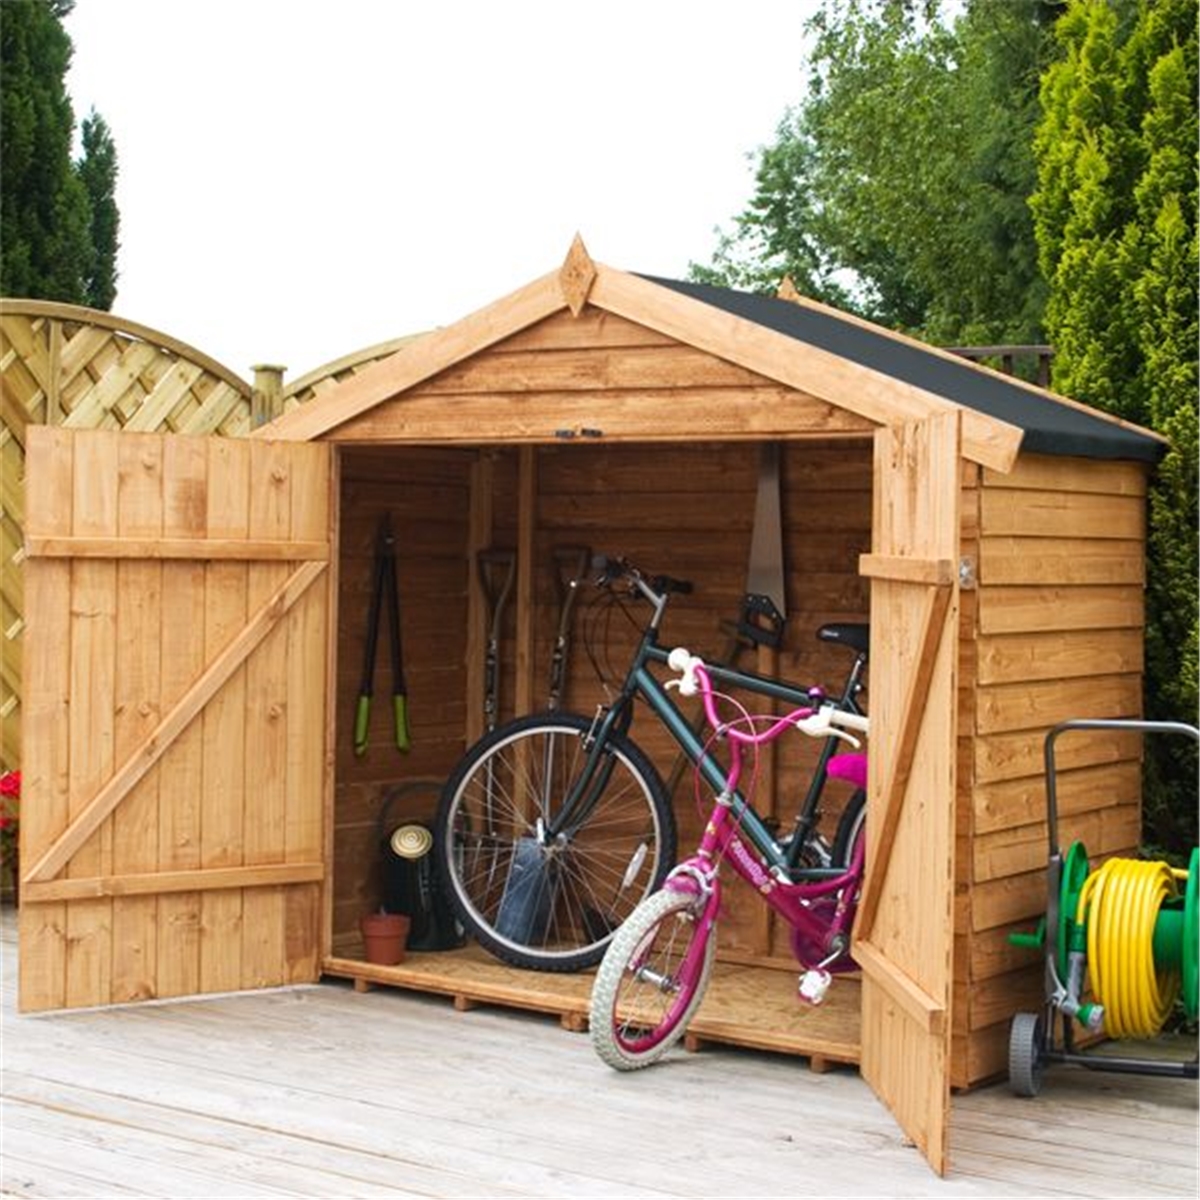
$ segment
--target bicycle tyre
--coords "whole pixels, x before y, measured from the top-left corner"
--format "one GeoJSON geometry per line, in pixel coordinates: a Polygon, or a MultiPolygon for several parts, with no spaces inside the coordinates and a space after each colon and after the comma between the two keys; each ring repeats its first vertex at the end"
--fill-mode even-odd
{"type": "Polygon", "coordinates": [[[589,1011],[589,1031],[594,1050],[606,1064],[621,1072],[642,1069],[661,1059],[683,1035],[705,994],[713,967],[717,941],[714,927],[702,933],[695,896],[667,889],[648,897],[620,928],[606,952],[594,982],[589,1011]],[[700,966],[691,979],[678,979],[677,973],[697,935],[706,939],[700,966]]]}
{"type": "Polygon", "coordinates": [[[465,930],[496,958],[520,968],[557,972],[574,972],[597,965],[617,928],[658,887],[675,861],[676,829],[670,803],[658,773],[644,753],[624,735],[610,738],[604,768],[610,774],[598,802],[581,827],[546,847],[538,837],[538,819],[549,820],[587,759],[585,738],[593,722],[575,714],[551,712],[514,719],[490,732],[469,751],[443,789],[435,829],[436,851],[448,897],[465,930]]]}
{"type": "Polygon", "coordinates": [[[850,864],[856,841],[865,836],[866,824],[866,792],[858,788],[850,797],[839,819],[831,854],[831,862],[835,867],[847,868],[850,864]]]}

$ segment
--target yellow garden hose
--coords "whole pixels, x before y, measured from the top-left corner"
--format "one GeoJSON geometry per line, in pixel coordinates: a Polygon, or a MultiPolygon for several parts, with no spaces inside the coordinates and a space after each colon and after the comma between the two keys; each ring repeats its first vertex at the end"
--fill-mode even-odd
{"type": "Polygon", "coordinates": [[[1186,880],[1188,872],[1173,869],[1166,863],[1112,858],[1087,877],[1079,894],[1075,920],[1080,929],[1086,924],[1088,967],[1095,999],[1104,1006],[1104,1026],[1108,1035],[1119,1038],[1153,1037],[1160,1032],[1171,1013],[1181,985],[1178,967],[1159,968],[1152,953],[1155,925],[1164,902],[1179,896],[1178,880],[1186,880]]]}

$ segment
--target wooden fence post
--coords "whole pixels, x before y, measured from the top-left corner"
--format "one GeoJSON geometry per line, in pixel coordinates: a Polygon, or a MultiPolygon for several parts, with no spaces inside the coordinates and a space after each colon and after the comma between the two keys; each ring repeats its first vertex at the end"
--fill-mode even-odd
{"type": "Polygon", "coordinates": [[[251,401],[251,427],[257,428],[271,421],[283,413],[283,374],[286,368],[278,365],[261,364],[252,366],[254,377],[251,401]]]}

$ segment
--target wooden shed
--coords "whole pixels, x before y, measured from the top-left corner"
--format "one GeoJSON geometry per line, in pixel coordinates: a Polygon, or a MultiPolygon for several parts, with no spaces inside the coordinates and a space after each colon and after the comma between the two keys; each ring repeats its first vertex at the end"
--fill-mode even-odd
{"type": "MultiPolygon", "coordinates": [[[[796,1005],[791,954],[762,907],[730,889],[717,978],[694,1035],[857,1064],[933,1164],[944,1170],[949,1092],[1004,1071],[1008,1017],[1041,994],[1040,960],[1006,938],[1044,909],[1043,733],[1065,717],[1140,715],[1147,475],[1163,449],[1156,435],[798,297],[771,298],[629,274],[592,262],[578,239],[560,268],[448,328],[428,334],[240,442],[31,428],[27,438],[25,723],[20,1005],[25,1011],[264,986],[335,975],[556,1012],[570,1025],[585,1014],[591,979],[507,970],[471,946],[379,968],[363,962],[357,919],[378,905],[379,810],[391,788],[410,780],[443,780],[482,729],[487,605],[475,563],[491,547],[515,551],[515,587],[501,640],[500,717],[544,707],[556,601],[555,547],[586,545],[695,582],[695,592],[671,607],[667,638],[714,655],[742,598],[761,444],[780,445],[789,620],[782,648],[759,651],[763,670],[824,683],[844,673],[843,652],[813,638],[822,621],[871,620],[869,870],[856,934],[861,978],[842,981],[823,1010],[796,1005]],[[398,753],[379,703],[367,754],[351,747],[375,530],[386,514],[396,533],[413,749],[398,753]]],[[[1058,796],[1066,836],[1083,838],[1093,855],[1133,852],[1140,835],[1140,745],[1100,735],[1075,739],[1058,796]]],[[[805,749],[783,750],[757,801],[786,822],[805,749]]],[[[603,697],[585,654],[573,656],[564,705],[586,713],[603,697]]],[[[682,846],[699,832],[689,787],[676,796],[682,846]]],[[[663,739],[635,724],[634,734],[668,772],[672,755],[663,739]]],[[[433,788],[415,801],[406,818],[429,817],[433,788]]]]}

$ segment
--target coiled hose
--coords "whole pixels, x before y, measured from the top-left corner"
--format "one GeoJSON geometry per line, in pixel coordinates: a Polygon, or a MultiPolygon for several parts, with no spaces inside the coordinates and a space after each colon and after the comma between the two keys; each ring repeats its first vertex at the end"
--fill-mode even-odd
{"type": "Polygon", "coordinates": [[[1153,1037],[1160,1032],[1171,1013],[1180,988],[1179,967],[1156,964],[1153,951],[1155,925],[1164,902],[1179,896],[1178,880],[1187,878],[1187,872],[1173,869],[1167,863],[1111,858],[1087,878],[1078,896],[1076,925],[1086,925],[1088,965],[1094,996],[1104,1007],[1104,1026],[1108,1035],[1119,1038],[1153,1037]]]}

